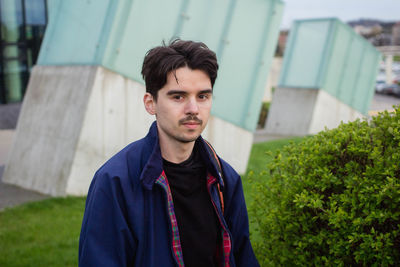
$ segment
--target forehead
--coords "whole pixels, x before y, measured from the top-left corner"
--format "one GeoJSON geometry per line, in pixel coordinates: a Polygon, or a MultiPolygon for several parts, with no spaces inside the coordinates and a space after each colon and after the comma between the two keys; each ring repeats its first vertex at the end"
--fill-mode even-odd
{"type": "Polygon", "coordinates": [[[168,73],[167,78],[166,86],[169,87],[171,86],[179,88],[190,86],[188,87],[203,87],[200,89],[211,88],[211,81],[207,73],[201,70],[197,69],[191,69],[187,67],[182,67],[168,73]]]}

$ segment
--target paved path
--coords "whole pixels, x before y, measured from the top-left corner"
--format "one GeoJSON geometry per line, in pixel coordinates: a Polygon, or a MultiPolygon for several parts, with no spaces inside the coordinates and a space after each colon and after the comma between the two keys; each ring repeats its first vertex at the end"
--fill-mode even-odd
{"type": "Polygon", "coordinates": [[[16,127],[17,122],[21,107],[21,103],[12,103],[14,104],[10,104],[4,105],[5,104],[0,104],[0,129],[15,129],[16,127]]]}
{"type": "Polygon", "coordinates": [[[400,105],[400,98],[396,98],[396,97],[379,94],[375,94],[375,95],[371,103],[369,114],[372,115],[376,115],[377,112],[385,110],[393,110],[393,105],[400,105]]]}
{"type": "Polygon", "coordinates": [[[0,182],[0,211],[4,210],[5,208],[14,206],[28,202],[41,200],[44,199],[48,198],[51,196],[41,194],[39,193],[28,190],[26,190],[16,186],[7,184],[0,182]]]}
{"type": "Polygon", "coordinates": [[[0,166],[5,165],[7,160],[8,155],[11,149],[11,147],[15,131],[14,129],[9,129],[5,130],[0,130],[0,166]]]}

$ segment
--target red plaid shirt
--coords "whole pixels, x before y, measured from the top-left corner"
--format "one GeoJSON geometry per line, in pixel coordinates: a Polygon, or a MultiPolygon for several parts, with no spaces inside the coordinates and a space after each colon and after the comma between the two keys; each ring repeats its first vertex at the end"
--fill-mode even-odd
{"type": "MultiPolygon", "coordinates": [[[[176,260],[179,267],[183,267],[184,265],[182,250],[180,240],[178,226],[175,214],[173,200],[172,195],[169,184],[164,171],[163,171],[159,177],[156,181],[156,184],[160,185],[165,191],[167,195],[168,209],[168,213],[171,224],[172,240],[172,246],[174,255],[176,260]]],[[[211,199],[214,207],[219,219],[222,231],[222,250],[224,261],[223,267],[230,267],[229,258],[231,250],[231,240],[229,234],[227,230],[223,224],[216,207],[215,202],[211,199]]],[[[211,186],[216,182],[216,178],[209,174],[208,173],[207,180],[207,188],[211,196],[211,186]]]]}

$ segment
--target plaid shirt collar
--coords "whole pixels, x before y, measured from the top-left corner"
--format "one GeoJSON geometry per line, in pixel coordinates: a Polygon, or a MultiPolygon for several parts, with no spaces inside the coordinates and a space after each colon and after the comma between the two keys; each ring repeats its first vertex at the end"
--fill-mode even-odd
{"type": "MultiPolygon", "coordinates": [[[[147,143],[146,145],[149,155],[142,161],[145,162],[140,178],[144,187],[149,190],[152,190],[153,186],[157,179],[163,172],[163,165],[160,147],[159,143],[157,126],[156,122],[153,122],[147,135],[143,140],[147,143]]],[[[221,187],[221,190],[223,190],[224,183],[222,178],[218,172],[218,168],[210,158],[211,156],[208,151],[205,147],[206,146],[205,142],[201,136],[199,136],[198,140],[195,141],[199,143],[199,150],[201,155],[206,165],[207,169],[217,180],[221,187]]]]}

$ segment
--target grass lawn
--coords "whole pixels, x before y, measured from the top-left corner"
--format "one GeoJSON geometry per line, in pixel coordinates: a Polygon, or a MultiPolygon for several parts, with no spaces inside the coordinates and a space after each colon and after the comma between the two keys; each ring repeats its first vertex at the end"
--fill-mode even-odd
{"type": "Polygon", "coordinates": [[[303,137],[295,137],[290,139],[284,139],[276,140],[255,144],[253,145],[250,156],[246,173],[242,178],[245,197],[247,206],[249,206],[252,200],[251,195],[251,184],[248,177],[250,172],[254,172],[255,179],[261,171],[266,169],[267,164],[271,161],[271,157],[266,154],[268,152],[274,152],[293,142],[294,143],[298,143],[304,139],[303,137]]]}
{"type": "MultiPolygon", "coordinates": [[[[32,203],[29,203],[0,212],[0,266],[8,267],[27,266],[77,266],[79,236],[85,201],[85,197],[69,197],[65,198],[55,198],[32,203]]],[[[291,142],[299,142],[302,138],[289,139],[272,141],[253,145],[249,162],[247,174],[250,170],[256,174],[264,169],[269,159],[265,154],[266,151],[274,151],[281,148],[291,142]]],[[[251,199],[251,186],[246,174],[243,178],[243,185],[248,206],[250,205],[251,199]]]]}
{"type": "Polygon", "coordinates": [[[0,212],[0,266],[10,266],[14,267],[21,266],[77,266],[78,246],[80,229],[85,202],[85,198],[81,197],[69,197],[65,198],[55,198],[26,204],[0,212]]]}
{"type": "MultiPolygon", "coordinates": [[[[249,160],[247,169],[246,174],[242,176],[243,188],[246,201],[247,208],[249,209],[253,202],[252,187],[252,183],[250,179],[251,173],[253,173],[253,179],[258,179],[260,172],[267,169],[268,163],[272,160],[271,156],[266,155],[268,151],[273,153],[281,149],[285,146],[291,143],[297,143],[301,142],[305,138],[301,137],[296,137],[289,139],[283,139],[266,142],[262,143],[254,144],[252,148],[249,160]]],[[[252,243],[261,241],[255,226],[252,222],[249,216],[250,223],[249,228],[251,241],[252,243]]]]}

